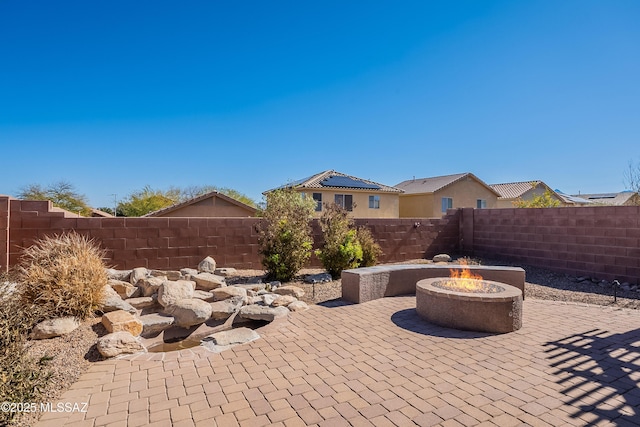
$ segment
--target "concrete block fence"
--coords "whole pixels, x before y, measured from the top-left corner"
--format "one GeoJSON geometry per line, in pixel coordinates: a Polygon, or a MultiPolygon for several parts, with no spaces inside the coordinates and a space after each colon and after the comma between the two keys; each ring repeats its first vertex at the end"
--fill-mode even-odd
{"type": "MultiPolygon", "coordinates": [[[[385,253],[380,262],[391,262],[430,257],[438,253],[464,254],[504,259],[542,267],[561,272],[636,283],[640,282],[640,207],[625,206],[619,207],[544,208],[536,209],[450,209],[442,219],[358,219],[355,224],[368,226],[385,253]]],[[[22,249],[31,245],[36,239],[72,230],[95,239],[106,251],[107,263],[117,268],[144,267],[162,269],[193,267],[205,256],[212,255],[221,266],[240,268],[261,268],[256,228],[259,218],[86,218],[56,209],[47,201],[23,201],[0,195],[0,271],[5,271],[18,263],[22,249]]],[[[318,245],[322,239],[318,222],[313,221],[314,239],[318,245]]],[[[309,265],[320,266],[314,255],[309,265]]]]}
{"type": "MultiPolygon", "coordinates": [[[[212,255],[219,265],[227,267],[261,269],[256,228],[260,218],[87,218],[53,208],[50,201],[23,201],[0,195],[0,269],[7,270],[18,263],[23,248],[30,246],[36,240],[45,236],[59,234],[72,230],[96,240],[106,251],[106,262],[113,267],[125,269],[139,267],[162,269],[175,269],[185,267],[195,267],[205,256],[212,255]]],[[[440,252],[457,252],[459,219],[456,210],[449,215],[442,219],[380,219],[358,220],[356,224],[368,226],[384,251],[383,262],[399,261],[432,256],[440,252]]],[[[319,244],[322,239],[319,224],[313,221],[314,241],[319,244]]],[[[311,266],[319,266],[319,260],[313,255],[311,266]]]]}

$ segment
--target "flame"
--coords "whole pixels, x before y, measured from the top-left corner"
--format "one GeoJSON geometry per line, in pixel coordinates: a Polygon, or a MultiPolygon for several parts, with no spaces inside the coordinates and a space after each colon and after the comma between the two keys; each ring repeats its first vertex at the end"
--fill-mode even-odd
{"type": "Polygon", "coordinates": [[[450,269],[450,278],[455,280],[450,280],[445,283],[446,286],[459,289],[463,291],[478,291],[480,287],[478,281],[484,280],[481,275],[472,273],[468,267],[468,263],[464,260],[461,260],[460,265],[464,268],[460,269],[450,269]]]}

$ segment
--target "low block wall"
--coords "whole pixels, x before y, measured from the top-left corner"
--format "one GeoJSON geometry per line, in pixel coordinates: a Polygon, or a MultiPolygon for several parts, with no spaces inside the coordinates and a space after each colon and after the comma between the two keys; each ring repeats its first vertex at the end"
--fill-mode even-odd
{"type": "Polygon", "coordinates": [[[412,294],[416,293],[416,283],[421,280],[442,277],[449,277],[451,270],[460,270],[467,267],[473,274],[479,274],[484,279],[508,284],[520,289],[524,296],[525,272],[522,268],[472,265],[470,266],[427,264],[410,264],[408,265],[384,265],[343,271],[341,276],[342,294],[343,299],[355,303],[361,303],[385,297],[412,294]]]}
{"type": "MultiPolygon", "coordinates": [[[[256,227],[260,218],[86,218],[56,209],[47,201],[22,201],[0,195],[0,270],[7,270],[18,263],[21,252],[39,238],[72,230],[96,240],[106,251],[107,263],[113,267],[126,269],[137,267],[168,269],[197,266],[198,262],[207,256],[212,256],[220,266],[240,268],[262,269],[256,227]]],[[[457,211],[453,211],[443,219],[358,219],[355,224],[369,227],[384,252],[380,262],[399,261],[432,256],[440,252],[456,253],[457,249],[459,220],[457,211]]],[[[313,228],[316,247],[322,239],[319,224],[314,220],[313,228]]],[[[320,266],[319,260],[313,255],[309,265],[320,266]]]]}
{"type": "Polygon", "coordinates": [[[473,233],[473,255],[508,259],[573,275],[584,275],[609,280],[627,281],[633,283],[640,283],[640,207],[635,206],[517,209],[477,209],[473,212],[472,225],[466,222],[466,233],[473,233]]]}

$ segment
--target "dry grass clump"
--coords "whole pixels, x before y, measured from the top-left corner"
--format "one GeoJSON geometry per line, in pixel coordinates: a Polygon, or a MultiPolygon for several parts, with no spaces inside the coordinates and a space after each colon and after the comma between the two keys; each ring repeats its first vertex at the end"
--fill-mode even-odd
{"type": "Polygon", "coordinates": [[[107,275],[103,261],[104,251],[97,246],[94,241],[72,232],[64,235],[43,238],[24,251],[19,271],[23,289],[21,293],[23,304],[28,305],[38,305],[50,317],[73,316],[85,320],[101,305],[104,298],[103,288],[107,283],[107,275]]]}
{"type": "MultiPolygon", "coordinates": [[[[0,274],[0,402],[33,402],[50,378],[50,374],[44,365],[49,358],[45,356],[39,360],[35,360],[27,355],[25,345],[28,334],[37,321],[42,318],[42,311],[36,306],[23,304],[20,297],[20,288],[16,285],[15,278],[5,274],[0,274]]],[[[12,412],[0,411],[0,425],[7,425],[18,413],[12,412]]]]}

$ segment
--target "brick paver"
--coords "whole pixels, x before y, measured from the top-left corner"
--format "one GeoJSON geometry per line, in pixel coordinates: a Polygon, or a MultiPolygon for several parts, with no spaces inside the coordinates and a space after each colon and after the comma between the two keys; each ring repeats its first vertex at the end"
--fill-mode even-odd
{"type": "Polygon", "coordinates": [[[146,425],[291,426],[313,425],[390,426],[419,425],[640,425],[640,315],[639,311],[526,299],[522,330],[500,335],[451,330],[426,323],[415,315],[415,297],[395,297],[354,305],[329,304],[294,313],[259,330],[262,339],[216,354],[197,348],[162,354],[141,354],[96,363],[61,397],[60,402],[89,402],[87,413],[46,412],[36,427],[71,425],[84,426],[146,425]]]}

